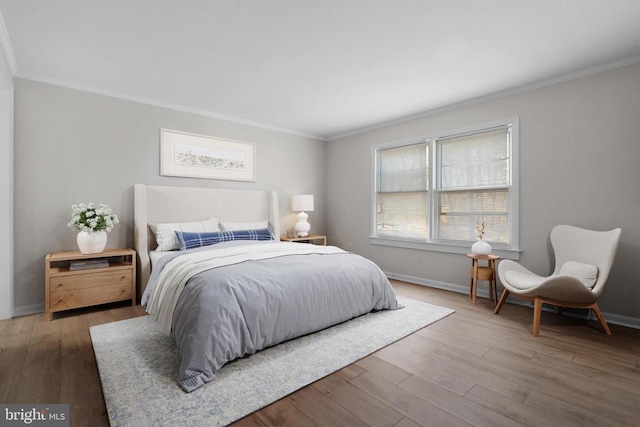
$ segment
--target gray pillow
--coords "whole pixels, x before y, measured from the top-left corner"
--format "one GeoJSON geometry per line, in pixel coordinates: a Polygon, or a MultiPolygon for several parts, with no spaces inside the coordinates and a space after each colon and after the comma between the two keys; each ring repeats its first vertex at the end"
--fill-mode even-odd
{"type": "Polygon", "coordinates": [[[598,273],[598,269],[596,266],[575,261],[566,261],[561,267],[558,274],[571,276],[576,278],[582,282],[590,291],[597,281],[598,273]]]}
{"type": "Polygon", "coordinates": [[[233,231],[246,230],[263,229],[268,227],[268,220],[261,220],[263,221],[249,222],[238,222],[220,221],[220,227],[222,231],[233,231]]]}

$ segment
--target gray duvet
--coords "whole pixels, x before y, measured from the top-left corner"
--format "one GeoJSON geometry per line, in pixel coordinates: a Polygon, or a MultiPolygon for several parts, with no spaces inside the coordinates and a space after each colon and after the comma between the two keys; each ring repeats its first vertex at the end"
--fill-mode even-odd
{"type": "Polygon", "coordinates": [[[346,253],[293,255],[214,268],[195,275],[187,283],[179,298],[173,314],[172,332],[181,356],[178,383],[188,393],[214,379],[218,370],[228,362],[291,339],[323,329],[375,310],[399,308],[394,291],[382,271],[372,262],[358,255],[346,253]]]}

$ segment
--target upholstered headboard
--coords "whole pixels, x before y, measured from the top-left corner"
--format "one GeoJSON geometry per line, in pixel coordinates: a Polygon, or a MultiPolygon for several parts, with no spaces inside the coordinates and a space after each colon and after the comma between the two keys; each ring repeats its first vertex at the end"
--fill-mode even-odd
{"type": "Polygon", "coordinates": [[[150,186],[142,184],[134,184],[134,240],[138,258],[139,286],[139,296],[144,292],[152,269],[148,252],[156,248],[155,237],[149,227],[149,223],[169,223],[199,221],[215,217],[223,221],[246,222],[255,222],[267,219],[275,237],[280,237],[277,192],[271,191],[222,189],[157,186],[150,186]]]}

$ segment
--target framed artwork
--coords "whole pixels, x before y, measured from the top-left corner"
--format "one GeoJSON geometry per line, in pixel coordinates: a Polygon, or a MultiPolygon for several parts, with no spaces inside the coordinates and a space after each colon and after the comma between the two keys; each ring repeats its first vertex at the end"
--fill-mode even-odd
{"type": "Polygon", "coordinates": [[[245,181],[255,181],[255,148],[254,144],[235,141],[167,129],[161,129],[161,140],[160,171],[161,175],[182,177],[245,181]]]}

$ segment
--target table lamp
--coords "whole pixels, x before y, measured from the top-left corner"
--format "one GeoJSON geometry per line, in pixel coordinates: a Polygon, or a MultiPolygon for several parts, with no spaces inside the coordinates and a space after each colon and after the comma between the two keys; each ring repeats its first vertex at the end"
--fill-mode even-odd
{"type": "Polygon", "coordinates": [[[292,195],[292,211],[299,211],[295,228],[297,237],[306,237],[309,235],[310,225],[308,221],[308,215],[305,211],[314,211],[314,195],[309,194],[292,195]]]}

